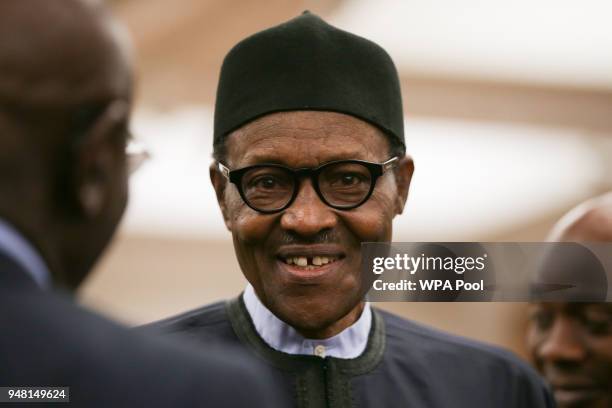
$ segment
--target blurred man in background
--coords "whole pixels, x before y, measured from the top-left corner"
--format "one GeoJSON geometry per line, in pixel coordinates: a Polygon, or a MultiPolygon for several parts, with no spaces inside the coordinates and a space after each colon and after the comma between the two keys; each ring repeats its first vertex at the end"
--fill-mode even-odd
{"type": "MultiPolygon", "coordinates": [[[[612,303],[584,303],[556,302],[554,303],[536,303],[530,306],[530,322],[528,334],[528,343],[532,357],[537,367],[552,386],[558,406],[562,408],[577,407],[599,408],[612,407],[612,303]]],[[[549,241],[578,242],[612,242],[612,192],[583,203],[572,210],[557,223],[549,237],[549,241]]]]}
{"type": "Polygon", "coordinates": [[[416,407],[550,407],[549,395],[536,373],[507,352],[429,329],[373,308],[365,300],[360,271],[362,241],[390,242],[393,218],[403,212],[414,167],[411,159],[405,153],[402,104],[397,71],[387,52],[374,43],[331,26],[308,12],[288,22],[258,33],[237,44],[225,58],[221,72],[215,109],[214,162],[210,173],[225,223],[232,236],[239,265],[250,284],[242,295],[226,304],[217,303],[156,324],[152,327],[170,333],[188,333],[206,349],[217,344],[243,347],[264,376],[273,380],[286,406],[331,407],[393,407],[409,405],[416,407]]]}
{"type": "MultiPolygon", "coordinates": [[[[132,96],[131,60],[122,30],[101,6],[78,0],[2,0],[0,7],[0,387],[12,387],[14,401],[35,403],[43,395],[18,392],[23,387],[70,387],[69,398],[74,406],[101,407],[246,406],[275,404],[265,398],[248,367],[235,361],[231,351],[219,350],[217,358],[191,354],[172,344],[142,337],[76,306],[69,297],[52,291],[52,285],[73,291],[84,279],[111,238],[125,208],[127,197],[126,141],[132,96]],[[228,380],[240,382],[240,387],[234,387],[228,380]]],[[[1,390],[0,402],[9,398],[8,390],[1,390]]]]}

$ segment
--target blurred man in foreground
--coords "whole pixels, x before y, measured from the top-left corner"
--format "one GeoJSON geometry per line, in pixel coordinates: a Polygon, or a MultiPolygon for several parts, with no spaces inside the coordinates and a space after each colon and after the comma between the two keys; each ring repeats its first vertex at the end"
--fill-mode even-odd
{"type": "MultiPolygon", "coordinates": [[[[0,387],[11,387],[12,392],[1,390],[0,400],[36,403],[47,394],[22,392],[23,387],[68,387],[71,406],[102,407],[161,407],[270,405],[249,375],[249,369],[235,362],[231,352],[220,350],[216,358],[189,353],[169,343],[145,338],[78,307],[67,296],[52,292],[52,284],[72,291],[84,279],[112,236],[124,210],[127,198],[126,138],[132,95],[131,67],[128,50],[120,45],[121,30],[102,7],[80,0],[1,0],[0,9],[0,387]]],[[[61,402],[68,394],[57,392],[50,399],[61,402]]]]}
{"type": "Polygon", "coordinates": [[[535,372],[505,351],[429,329],[371,307],[365,300],[360,270],[362,241],[390,242],[393,218],[404,210],[414,162],[405,154],[402,102],[396,68],[387,53],[374,43],[331,26],[308,11],[301,16],[243,40],[230,51],[223,64],[216,101],[214,151],[215,161],[210,173],[227,229],[231,231],[238,261],[249,284],[243,295],[225,304],[220,302],[156,324],[158,329],[172,333],[188,333],[206,349],[216,344],[235,345],[244,349],[266,377],[273,379],[285,406],[314,407],[506,407],[550,407],[549,395],[535,372]]]}
{"type": "MultiPolygon", "coordinates": [[[[612,407],[612,303],[573,303],[558,302],[531,304],[528,343],[532,356],[537,367],[552,386],[558,406],[562,408],[579,407],[597,408],[612,407]]],[[[554,228],[549,239],[553,241],[594,242],[612,242],[612,192],[602,196],[585,202],[568,213],[554,228]]]]}

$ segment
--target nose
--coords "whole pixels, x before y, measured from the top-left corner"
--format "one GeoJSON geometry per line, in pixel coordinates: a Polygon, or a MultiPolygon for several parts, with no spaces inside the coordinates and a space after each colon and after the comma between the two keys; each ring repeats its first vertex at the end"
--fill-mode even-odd
{"type": "Polygon", "coordinates": [[[284,229],[305,237],[314,236],[322,231],[331,229],[335,227],[337,223],[337,217],[333,210],[321,201],[312,184],[311,180],[305,179],[300,185],[296,198],[289,208],[285,210],[281,218],[281,227],[284,229]]]}
{"type": "Polygon", "coordinates": [[[583,342],[578,323],[565,316],[556,318],[547,336],[541,345],[538,353],[540,358],[545,362],[557,364],[562,363],[580,363],[586,358],[587,352],[583,342]]]}

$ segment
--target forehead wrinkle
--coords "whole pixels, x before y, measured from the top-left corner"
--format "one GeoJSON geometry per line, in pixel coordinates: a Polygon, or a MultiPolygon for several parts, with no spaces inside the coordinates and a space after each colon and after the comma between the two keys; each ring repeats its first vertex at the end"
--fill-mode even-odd
{"type": "MultiPolygon", "coordinates": [[[[386,159],[387,138],[382,131],[370,124],[354,117],[334,112],[308,111],[293,111],[276,113],[264,116],[243,126],[230,134],[228,138],[230,156],[239,157],[239,162],[243,165],[247,165],[265,162],[285,163],[293,167],[310,167],[330,161],[345,159],[356,159],[377,161],[386,159]]],[[[229,163],[235,167],[239,163],[229,163]]]]}
{"type": "Polygon", "coordinates": [[[347,135],[340,140],[323,135],[310,135],[306,136],[292,135],[263,137],[255,141],[244,144],[238,150],[241,162],[251,164],[266,162],[283,163],[294,166],[296,162],[303,163],[304,167],[314,166],[330,161],[347,159],[376,160],[376,154],[358,141],[351,143],[345,139],[355,139],[347,135]]]}

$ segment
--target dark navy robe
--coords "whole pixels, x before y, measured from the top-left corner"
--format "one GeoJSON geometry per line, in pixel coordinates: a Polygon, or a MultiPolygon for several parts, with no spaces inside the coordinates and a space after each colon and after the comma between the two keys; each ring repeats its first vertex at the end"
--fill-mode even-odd
{"type": "Polygon", "coordinates": [[[220,345],[236,346],[241,354],[264,376],[273,381],[283,404],[289,407],[366,407],[379,408],[392,407],[429,408],[529,408],[554,407],[553,399],[540,377],[527,365],[508,351],[437,331],[373,308],[373,319],[366,350],[359,357],[352,359],[287,354],[273,349],[266,344],[257,333],[240,296],[228,302],[213,304],[145,327],[144,329],[180,336],[188,336],[202,345],[203,350],[220,345]]]}

